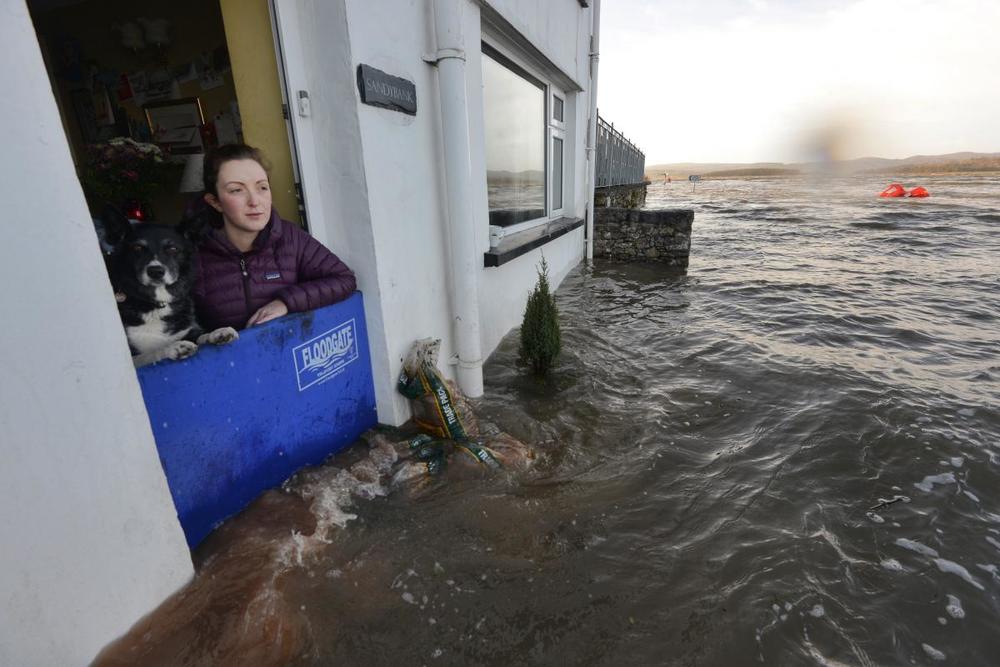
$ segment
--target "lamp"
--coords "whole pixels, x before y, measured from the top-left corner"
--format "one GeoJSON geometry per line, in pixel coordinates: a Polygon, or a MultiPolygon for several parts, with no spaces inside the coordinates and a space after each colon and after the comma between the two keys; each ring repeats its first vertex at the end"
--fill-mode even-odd
{"type": "Polygon", "coordinates": [[[163,18],[139,18],[135,21],[141,25],[145,36],[145,42],[148,44],[155,44],[158,48],[162,48],[170,43],[168,32],[169,32],[170,24],[168,20],[163,18]]]}
{"type": "Polygon", "coordinates": [[[201,192],[204,188],[203,183],[203,166],[204,154],[200,153],[188,155],[185,162],[183,174],[181,180],[179,191],[183,193],[201,192]]]}
{"type": "Polygon", "coordinates": [[[131,21],[127,21],[123,23],[113,25],[112,28],[120,33],[121,41],[122,45],[129,49],[136,51],[144,48],[146,44],[143,38],[143,32],[139,25],[131,21]]]}

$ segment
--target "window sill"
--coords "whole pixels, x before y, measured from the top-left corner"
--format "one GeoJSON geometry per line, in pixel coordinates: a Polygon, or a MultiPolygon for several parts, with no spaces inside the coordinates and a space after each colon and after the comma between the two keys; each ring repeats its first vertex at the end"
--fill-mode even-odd
{"type": "Polygon", "coordinates": [[[578,228],[584,224],[583,219],[566,217],[553,220],[543,225],[505,236],[498,246],[490,249],[484,254],[484,267],[498,267],[578,228]]]}

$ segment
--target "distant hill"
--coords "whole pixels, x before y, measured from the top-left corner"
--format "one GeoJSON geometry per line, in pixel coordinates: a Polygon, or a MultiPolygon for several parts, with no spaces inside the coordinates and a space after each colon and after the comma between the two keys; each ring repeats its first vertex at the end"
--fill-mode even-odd
{"type": "Polygon", "coordinates": [[[893,173],[902,175],[964,173],[1000,172],[1000,157],[977,157],[975,158],[917,163],[907,163],[886,167],[881,167],[865,170],[864,173],[883,174],[893,173]]]}
{"type": "Polygon", "coordinates": [[[791,168],[789,164],[773,162],[774,163],[680,163],[647,165],[645,169],[646,175],[653,180],[662,179],[664,173],[668,173],[674,178],[684,178],[692,174],[703,175],[707,173],[733,170],[791,168]]]}
{"type": "Polygon", "coordinates": [[[874,157],[859,158],[840,162],[856,171],[876,171],[891,170],[904,167],[931,165],[940,165],[967,162],[972,160],[995,159],[1000,158],[1000,153],[957,152],[948,154],[936,155],[918,155],[900,159],[889,159],[874,157]]]}
{"type": "Polygon", "coordinates": [[[767,167],[751,167],[749,168],[727,169],[715,171],[711,171],[701,174],[704,178],[731,178],[754,177],[777,176],[788,176],[797,175],[802,173],[801,169],[789,168],[767,167]]]}
{"type": "Polygon", "coordinates": [[[663,180],[665,172],[674,180],[685,180],[688,175],[695,174],[710,178],[739,178],[743,177],[789,175],[824,168],[849,173],[893,173],[906,174],[961,173],[1000,171],[1000,153],[959,152],[939,155],[918,155],[897,159],[866,157],[835,162],[831,164],[809,163],[675,163],[647,165],[645,171],[647,178],[655,182],[663,180]]]}

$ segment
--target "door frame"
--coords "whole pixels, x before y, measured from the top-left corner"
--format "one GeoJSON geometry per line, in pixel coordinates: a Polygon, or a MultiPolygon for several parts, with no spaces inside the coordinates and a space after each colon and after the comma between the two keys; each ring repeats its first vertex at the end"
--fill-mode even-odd
{"type": "Polygon", "coordinates": [[[330,247],[321,201],[318,163],[315,148],[315,132],[310,111],[301,107],[300,95],[304,93],[307,105],[309,98],[309,90],[305,76],[305,61],[301,46],[299,19],[294,0],[269,0],[268,4],[271,17],[272,29],[284,113],[292,156],[293,174],[304,216],[303,221],[305,229],[323,245],[330,247]]]}

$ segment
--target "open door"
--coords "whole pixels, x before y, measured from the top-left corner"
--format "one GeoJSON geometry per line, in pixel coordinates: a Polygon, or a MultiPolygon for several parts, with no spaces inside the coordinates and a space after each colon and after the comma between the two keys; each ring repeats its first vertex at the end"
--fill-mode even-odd
{"type": "Polygon", "coordinates": [[[327,247],[331,247],[331,239],[326,238],[327,228],[321,218],[323,212],[319,206],[308,207],[310,202],[318,201],[320,184],[316,176],[318,172],[310,94],[307,78],[304,56],[300,47],[301,43],[298,12],[294,0],[269,0],[278,71],[288,139],[292,153],[295,157],[295,174],[300,199],[309,212],[310,219],[309,232],[327,247]]]}

